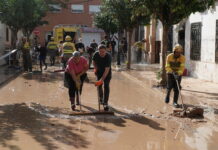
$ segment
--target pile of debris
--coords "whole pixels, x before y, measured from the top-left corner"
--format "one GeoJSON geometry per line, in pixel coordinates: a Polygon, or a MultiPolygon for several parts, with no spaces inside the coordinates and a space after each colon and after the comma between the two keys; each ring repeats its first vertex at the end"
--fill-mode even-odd
{"type": "Polygon", "coordinates": [[[199,107],[186,107],[186,108],[184,107],[183,109],[181,108],[174,109],[172,115],[177,117],[181,117],[196,118],[203,118],[204,109],[199,107]]]}

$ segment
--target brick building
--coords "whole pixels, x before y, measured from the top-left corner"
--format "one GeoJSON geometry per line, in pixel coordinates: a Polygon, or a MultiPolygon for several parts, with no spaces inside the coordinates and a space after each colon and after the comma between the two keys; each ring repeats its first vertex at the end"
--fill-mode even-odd
{"type": "Polygon", "coordinates": [[[74,25],[80,27],[82,32],[81,36],[85,45],[89,44],[92,40],[92,39],[96,39],[97,42],[100,42],[103,31],[95,28],[93,25],[93,16],[96,12],[100,11],[100,0],[70,0],[68,3],[66,8],[63,8],[59,5],[51,5],[51,7],[56,8],[52,11],[48,12],[46,17],[43,19],[49,22],[49,24],[38,27],[35,31],[40,33],[38,35],[40,43],[44,43],[48,41],[48,40],[52,35],[53,30],[54,26],[59,25],[74,25]]]}

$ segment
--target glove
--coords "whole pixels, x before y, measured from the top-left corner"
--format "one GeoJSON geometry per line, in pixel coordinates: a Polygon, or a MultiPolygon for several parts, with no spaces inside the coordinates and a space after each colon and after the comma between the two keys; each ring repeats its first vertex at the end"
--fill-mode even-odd
{"type": "Polygon", "coordinates": [[[104,81],[100,80],[96,82],[95,81],[95,86],[100,86],[104,83],[102,82],[104,81]]]}
{"type": "Polygon", "coordinates": [[[77,90],[80,90],[81,83],[78,79],[76,82],[76,86],[77,90]]]}

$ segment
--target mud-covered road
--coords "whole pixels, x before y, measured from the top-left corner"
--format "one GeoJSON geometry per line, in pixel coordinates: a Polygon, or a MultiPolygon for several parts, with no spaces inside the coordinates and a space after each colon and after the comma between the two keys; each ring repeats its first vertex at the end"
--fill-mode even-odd
{"type": "MultiPolygon", "coordinates": [[[[178,118],[171,115],[173,107],[165,104],[163,100],[165,95],[159,90],[135,80],[131,76],[127,76],[120,72],[114,72],[111,84],[111,91],[109,103],[111,107],[111,110],[115,112],[114,116],[109,115],[93,116],[75,116],[71,115],[70,103],[68,99],[67,89],[63,87],[63,75],[60,73],[54,73],[50,70],[42,74],[23,74],[2,87],[0,89],[0,150],[71,150],[75,149],[86,150],[158,150],[218,150],[218,133],[217,112],[209,108],[205,109],[205,118],[200,119],[178,118]]],[[[93,84],[94,79],[93,72],[88,72],[90,83],[85,83],[81,100],[83,105],[82,109],[88,111],[94,111],[98,109],[97,100],[97,93],[96,88],[93,84]]]]}

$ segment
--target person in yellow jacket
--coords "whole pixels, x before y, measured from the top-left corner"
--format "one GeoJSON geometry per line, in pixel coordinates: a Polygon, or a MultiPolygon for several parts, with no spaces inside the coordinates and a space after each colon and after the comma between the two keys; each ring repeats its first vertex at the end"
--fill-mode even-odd
{"type": "Polygon", "coordinates": [[[136,59],[137,63],[140,63],[142,60],[142,52],[145,51],[145,44],[146,40],[144,39],[140,41],[139,41],[135,43],[134,42],[134,46],[136,49],[136,59]]]}
{"type": "Polygon", "coordinates": [[[180,85],[182,77],[185,67],[185,56],[183,55],[182,54],[183,49],[181,45],[177,44],[174,48],[172,53],[167,56],[166,62],[166,66],[165,66],[167,74],[167,94],[165,100],[166,103],[169,103],[170,97],[170,93],[173,88],[174,92],[173,103],[174,107],[178,108],[179,106],[177,102],[178,100],[179,94],[179,90],[181,87],[180,85]],[[177,86],[176,80],[178,81],[178,85],[177,86]]]}
{"type": "Polygon", "coordinates": [[[66,65],[69,58],[72,57],[72,54],[75,50],[76,52],[75,44],[71,42],[72,40],[72,39],[68,34],[65,38],[65,42],[63,44],[62,49],[62,53],[61,57],[62,57],[63,68],[66,68],[66,65]]]}
{"type": "Polygon", "coordinates": [[[54,41],[54,37],[51,37],[51,38],[46,47],[47,49],[48,56],[50,56],[50,58],[51,66],[55,64],[55,59],[58,53],[58,46],[56,42],[54,41]]]}
{"type": "Polygon", "coordinates": [[[27,72],[27,71],[32,72],[32,59],[30,53],[30,44],[26,37],[23,37],[22,40],[22,44],[21,46],[23,59],[24,71],[27,72]]]}

